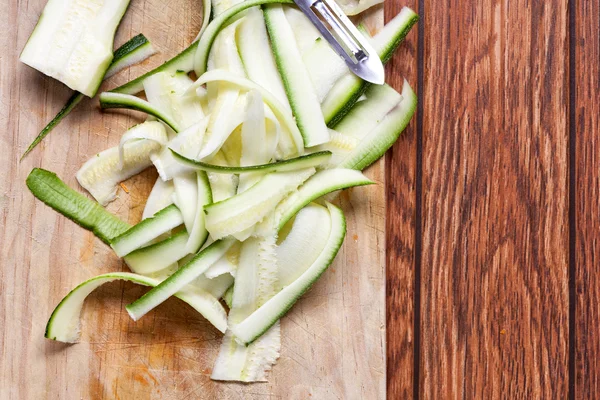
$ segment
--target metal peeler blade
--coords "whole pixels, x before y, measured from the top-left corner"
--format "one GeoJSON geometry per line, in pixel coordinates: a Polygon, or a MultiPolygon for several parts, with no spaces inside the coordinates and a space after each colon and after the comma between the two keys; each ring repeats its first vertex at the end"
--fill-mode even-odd
{"type": "Polygon", "coordinates": [[[354,74],[366,81],[381,85],[385,80],[385,73],[383,65],[376,51],[337,5],[334,0],[294,0],[298,6],[311,21],[329,43],[336,53],[340,55],[354,74]]]}

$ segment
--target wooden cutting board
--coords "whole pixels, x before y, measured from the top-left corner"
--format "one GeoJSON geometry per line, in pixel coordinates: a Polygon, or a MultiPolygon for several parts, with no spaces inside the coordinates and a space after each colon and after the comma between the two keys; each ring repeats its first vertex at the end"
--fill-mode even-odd
{"type": "MultiPolygon", "coordinates": [[[[383,160],[366,172],[378,185],[346,191],[339,199],[349,221],[346,241],[334,264],[282,321],[282,354],[267,383],[243,384],[213,382],[209,378],[222,336],[186,304],[173,298],[136,323],[131,320],[123,307],[143,294],[147,289],[128,283],[109,283],[89,296],[82,314],[83,330],[80,344],[68,345],[43,339],[45,324],[54,307],[75,285],[97,274],[127,270],[108,247],[89,233],[34,199],[25,186],[25,178],[34,166],[55,171],[68,185],[81,191],[74,174],[89,157],[117,143],[125,129],[143,120],[140,114],[99,111],[97,99],[85,100],[39,147],[21,163],[18,159],[38,132],[59,110],[71,93],[65,86],[19,63],[17,59],[43,8],[45,0],[21,0],[0,2],[0,209],[2,225],[0,232],[0,363],[0,399],[101,399],[190,398],[261,399],[265,398],[320,399],[376,399],[385,397],[385,216],[384,168],[383,160]]],[[[110,79],[102,88],[111,88],[137,76],[176,54],[192,41],[201,24],[201,8],[199,0],[133,0],[115,38],[117,46],[141,31],[150,39],[160,54],[110,79]]],[[[120,189],[119,198],[107,208],[132,223],[138,222],[147,196],[157,174],[151,169],[125,182],[128,193],[120,189]]],[[[379,8],[368,17],[370,29],[381,27],[383,11],[379,8]]]]}

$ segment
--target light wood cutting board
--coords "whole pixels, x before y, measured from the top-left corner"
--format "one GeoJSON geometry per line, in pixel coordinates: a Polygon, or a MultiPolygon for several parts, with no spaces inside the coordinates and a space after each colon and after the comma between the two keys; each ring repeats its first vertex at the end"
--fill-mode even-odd
{"type": "MultiPolygon", "coordinates": [[[[184,303],[173,298],[136,323],[131,320],[123,308],[148,290],[129,283],[117,282],[105,285],[88,297],[82,314],[83,330],[80,344],[68,345],[43,339],[45,324],[56,303],[77,284],[97,274],[126,269],[109,248],[89,233],[34,199],[25,186],[25,178],[34,166],[54,170],[68,185],[81,191],[74,174],[89,157],[117,143],[125,129],[143,120],[140,114],[99,111],[97,99],[85,100],[39,147],[21,163],[18,159],[34,137],[62,106],[71,93],[66,87],[18,62],[18,57],[44,6],[45,0],[18,0],[0,2],[0,239],[0,399],[177,399],[190,398],[213,399],[308,399],[376,399],[385,397],[385,201],[383,160],[366,172],[378,185],[346,191],[339,199],[348,219],[348,231],[344,245],[333,265],[282,321],[282,353],[267,383],[239,384],[212,382],[210,376],[222,335],[184,303]]],[[[117,33],[116,46],[140,32],[148,36],[160,54],[110,79],[102,88],[112,88],[162,63],[192,42],[201,24],[200,0],[133,0],[117,33]]],[[[151,169],[125,182],[129,192],[120,191],[118,199],[107,208],[132,223],[139,221],[147,195],[157,174],[151,169]]],[[[373,31],[383,23],[381,7],[367,18],[373,31]]]]}

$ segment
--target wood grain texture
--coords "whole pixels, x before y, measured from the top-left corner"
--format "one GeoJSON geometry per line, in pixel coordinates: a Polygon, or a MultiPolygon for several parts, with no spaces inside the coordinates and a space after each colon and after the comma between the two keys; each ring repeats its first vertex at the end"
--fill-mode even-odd
{"type": "Polygon", "coordinates": [[[423,155],[423,228],[421,304],[422,308],[420,390],[422,399],[459,398],[567,398],[568,389],[568,71],[567,0],[525,2],[486,0],[477,2],[425,0],[423,155]]]}
{"type": "Polygon", "coordinates": [[[574,205],[576,209],[575,282],[576,295],[575,304],[575,399],[589,399],[600,398],[600,218],[600,32],[600,2],[579,0],[575,3],[575,40],[570,42],[575,44],[575,72],[575,111],[575,166],[576,176],[574,205]]]}
{"type": "MultiPolygon", "coordinates": [[[[17,160],[40,129],[60,108],[71,93],[65,87],[16,61],[43,8],[45,0],[0,2],[0,139],[4,155],[0,159],[0,211],[3,223],[0,232],[0,399],[143,399],[147,398],[292,399],[381,399],[385,397],[385,215],[384,161],[374,166],[366,173],[379,184],[349,191],[340,200],[348,218],[348,234],[344,246],[333,265],[282,322],[283,339],[282,354],[267,383],[249,385],[216,383],[209,379],[222,336],[188,306],[173,298],[136,323],[131,320],[123,308],[148,290],[128,283],[113,282],[97,290],[87,300],[82,313],[83,326],[81,343],[69,346],[43,339],[45,324],[56,303],[76,284],[97,274],[126,269],[107,246],[68,220],[34,199],[25,186],[25,177],[34,166],[53,170],[72,187],[79,188],[74,173],[87,159],[103,149],[116,145],[123,131],[143,119],[141,113],[100,113],[97,100],[86,100],[21,163],[17,160]]],[[[201,8],[198,1],[173,0],[166,3],[155,0],[133,0],[116,37],[117,46],[142,31],[160,52],[157,56],[111,78],[104,88],[115,87],[170,58],[192,41],[201,24],[201,8]]],[[[108,207],[132,223],[138,221],[156,173],[149,170],[126,182],[130,194],[120,191],[119,198],[108,207]]],[[[372,29],[382,24],[382,6],[368,16],[372,29]]]]}
{"type": "MultiPolygon", "coordinates": [[[[415,336],[414,328],[415,264],[416,260],[415,235],[416,200],[417,136],[416,124],[417,116],[415,115],[406,130],[387,154],[386,160],[387,232],[387,346],[387,395],[389,399],[409,399],[413,397],[415,336]]],[[[400,92],[405,78],[408,80],[413,90],[417,91],[417,50],[418,42],[417,27],[416,25],[386,67],[387,83],[400,92]]],[[[415,0],[405,2],[389,1],[385,2],[385,11],[386,19],[391,19],[405,6],[417,11],[419,3],[415,0]]]]}

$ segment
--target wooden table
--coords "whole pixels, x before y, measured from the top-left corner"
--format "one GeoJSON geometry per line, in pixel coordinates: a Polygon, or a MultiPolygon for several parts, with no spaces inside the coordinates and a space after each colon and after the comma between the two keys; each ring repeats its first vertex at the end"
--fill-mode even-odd
{"type": "MultiPolygon", "coordinates": [[[[497,1],[386,0],[386,16],[394,16],[404,4],[418,11],[422,18],[387,68],[388,80],[399,90],[404,77],[418,92],[421,103],[409,127],[386,157],[387,217],[387,387],[389,399],[430,398],[600,398],[600,141],[600,4],[597,0],[497,1]]],[[[15,24],[35,2],[20,0],[0,3],[0,110],[0,127],[11,128],[0,135],[2,148],[0,210],[2,216],[0,289],[3,301],[0,312],[2,370],[0,384],[21,385],[0,390],[8,398],[45,391],[70,399],[75,392],[86,398],[110,397],[111,391],[92,379],[83,393],[64,368],[89,368],[93,376],[107,376],[115,357],[103,343],[109,341],[143,341],[151,323],[165,335],[157,347],[143,347],[118,355],[135,364],[134,353],[160,364],[160,357],[172,357],[164,322],[174,323],[180,335],[189,334],[188,314],[177,304],[167,307],[171,318],[132,325],[126,316],[87,314],[88,326],[116,326],[118,339],[97,331],[93,348],[100,360],[89,365],[73,363],[75,358],[86,359],[82,350],[45,342],[40,337],[47,314],[62,293],[83,277],[120,268],[110,251],[68,221],[36,203],[22,185],[28,171],[38,165],[57,170],[74,187],[74,174],[90,148],[101,149],[115,142],[108,132],[121,132],[134,121],[95,115],[93,102],[85,101],[65,124],[78,127],[62,147],[56,135],[21,164],[16,161],[42,123],[48,120],[69,94],[64,87],[29,70],[7,71],[36,21],[15,24]],[[55,267],[65,254],[76,254],[69,271],[55,267]],[[44,366],[27,362],[37,352],[55,360],[44,366]],[[91,125],[103,127],[107,134],[89,133],[91,125]],[[36,99],[32,104],[12,103],[14,98],[36,99]],[[16,284],[45,281],[43,288],[16,284]]],[[[125,39],[147,24],[157,30],[144,32],[157,40],[165,57],[190,42],[200,22],[199,11],[188,0],[186,8],[173,8],[175,3],[149,0],[142,4],[134,2],[119,39],[125,39]],[[151,8],[164,7],[164,19],[147,18],[151,8]]],[[[110,301],[117,295],[134,300],[142,291],[115,285],[94,298],[95,304],[119,310],[121,305],[110,301]]],[[[210,364],[192,338],[178,337],[188,353],[172,369],[210,364]]],[[[142,394],[163,384],[129,371],[116,386],[133,385],[142,394]]],[[[148,190],[149,172],[131,182],[140,205],[148,190]]],[[[142,212],[119,200],[110,208],[133,220],[142,212]]],[[[187,377],[177,371],[163,379],[181,388],[187,384],[187,377]]],[[[218,336],[199,321],[193,323],[206,331],[204,341],[218,347],[218,336]]],[[[271,387],[258,386],[251,398],[278,397],[271,387]]],[[[323,385],[315,398],[328,398],[329,388],[323,385]]],[[[198,397],[192,387],[186,394],[198,397]]],[[[206,378],[210,371],[197,372],[206,378]]]]}
{"type": "MultiPolygon", "coordinates": [[[[388,155],[388,275],[388,395],[389,399],[502,398],[600,398],[600,78],[600,2],[585,0],[511,1],[460,1],[410,0],[407,4],[420,12],[422,20],[388,70],[388,75],[406,77],[418,90],[420,101],[418,112],[404,136],[388,155]]],[[[396,1],[387,3],[387,15],[393,15],[400,5],[396,1]]]]}

